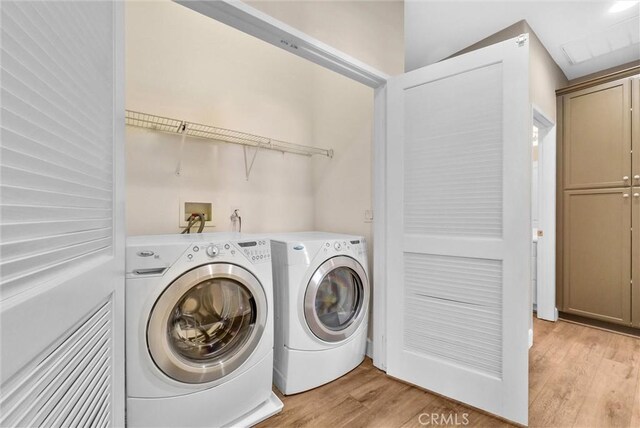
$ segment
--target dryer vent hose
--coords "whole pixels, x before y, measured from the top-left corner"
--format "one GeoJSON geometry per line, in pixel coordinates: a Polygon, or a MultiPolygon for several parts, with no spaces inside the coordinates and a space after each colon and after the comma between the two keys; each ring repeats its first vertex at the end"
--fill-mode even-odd
{"type": "Polygon", "coordinates": [[[194,224],[199,221],[199,226],[197,232],[198,233],[202,233],[205,225],[205,218],[203,213],[192,213],[188,219],[188,224],[186,228],[180,233],[183,234],[190,234],[191,232],[190,231],[194,224]]]}

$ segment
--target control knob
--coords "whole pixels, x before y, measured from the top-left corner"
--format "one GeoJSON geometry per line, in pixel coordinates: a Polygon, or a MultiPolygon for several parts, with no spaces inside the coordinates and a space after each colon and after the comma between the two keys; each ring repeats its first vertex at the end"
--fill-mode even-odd
{"type": "Polygon", "coordinates": [[[206,252],[209,257],[214,257],[218,255],[219,254],[219,250],[215,245],[211,245],[206,248],[206,252]]]}

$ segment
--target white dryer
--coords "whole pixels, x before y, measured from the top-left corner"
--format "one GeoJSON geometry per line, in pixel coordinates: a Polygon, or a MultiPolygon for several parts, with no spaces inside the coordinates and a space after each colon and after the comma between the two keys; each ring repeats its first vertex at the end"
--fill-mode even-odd
{"type": "Polygon", "coordinates": [[[127,426],[192,427],[250,426],[282,410],[282,404],[272,391],[273,349],[273,299],[269,241],[246,238],[238,234],[187,234],[131,237],[127,240],[126,323],[127,426]]]}
{"type": "Polygon", "coordinates": [[[270,236],[272,244],[273,270],[276,309],[275,318],[274,383],[284,395],[293,394],[317,387],[336,379],[358,366],[364,360],[366,348],[370,292],[366,245],[363,237],[319,232],[306,232],[270,236]]]}

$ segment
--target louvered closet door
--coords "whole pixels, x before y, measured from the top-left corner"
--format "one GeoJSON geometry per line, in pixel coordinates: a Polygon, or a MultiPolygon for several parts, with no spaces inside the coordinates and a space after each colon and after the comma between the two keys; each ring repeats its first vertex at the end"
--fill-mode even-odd
{"type": "Polygon", "coordinates": [[[0,426],[122,426],[124,422],[124,317],[123,140],[124,113],[123,98],[123,6],[115,2],[21,2],[1,1],[0,5],[1,59],[0,252],[0,315],[1,319],[0,426]]]}
{"type": "Polygon", "coordinates": [[[527,424],[528,390],[528,340],[530,265],[530,114],[528,78],[528,41],[518,43],[514,39],[426,67],[392,79],[388,83],[387,194],[388,237],[387,316],[387,368],[390,375],[522,424],[527,424]]]}

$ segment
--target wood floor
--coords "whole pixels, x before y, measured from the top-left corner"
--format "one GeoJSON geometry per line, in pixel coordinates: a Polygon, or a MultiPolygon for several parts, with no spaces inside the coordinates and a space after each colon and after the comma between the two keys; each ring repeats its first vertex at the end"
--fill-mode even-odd
{"type": "MultiPolygon", "coordinates": [[[[556,323],[534,320],[534,345],[530,352],[530,427],[640,427],[640,339],[560,321],[556,323]]],[[[345,376],[329,384],[305,393],[285,397],[279,395],[285,406],[283,412],[262,423],[258,427],[385,427],[464,426],[481,427],[508,427],[507,423],[390,378],[372,365],[371,360],[366,359],[364,363],[345,376]],[[443,415],[445,424],[436,424],[423,418],[421,426],[419,418],[422,413],[443,415]]]]}

